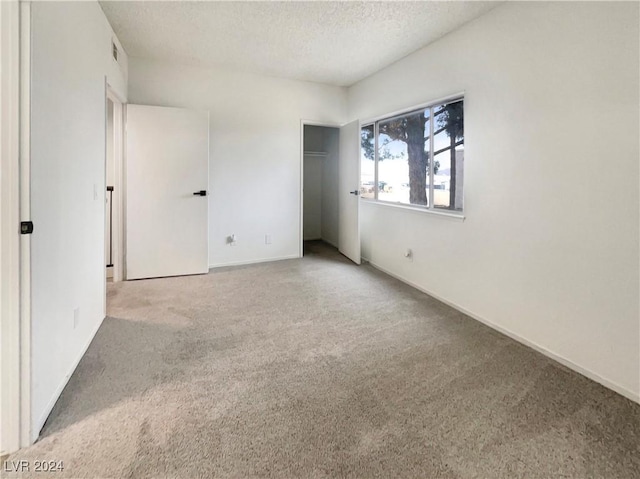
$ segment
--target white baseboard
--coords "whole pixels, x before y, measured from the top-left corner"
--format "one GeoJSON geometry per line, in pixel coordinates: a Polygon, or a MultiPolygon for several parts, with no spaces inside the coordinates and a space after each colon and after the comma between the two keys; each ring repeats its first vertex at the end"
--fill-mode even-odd
{"type": "Polygon", "coordinates": [[[106,317],[106,316],[99,321],[82,350],[74,362],[68,374],[64,378],[56,390],[48,404],[42,416],[37,421],[31,430],[32,434],[31,441],[33,443],[38,439],[41,431],[52,410],[70,379],[94,338],[106,317]]]}
{"type": "Polygon", "coordinates": [[[297,254],[293,255],[290,255],[278,257],[260,259],[223,263],[213,264],[209,265],[209,269],[213,269],[218,268],[232,266],[239,266],[269,262],[281,261],[291,259],[298,259],[300,256],[297,254]]]}
{"type": "Polygon", "coordinates": [[[634,392],[593,372],[550,350],[484,318],[456,304],[456,303],[431,292],[417,284],[380,266],[365,258],[361,258],[366,261],[373,267],[386,274],[393,277],[414,288],[446,304],[472,318],[505,335],[516,341],[529,347],[537,351],[555,361],[584,376],[639,404],[640,402],[640,394],[634,392]]]}

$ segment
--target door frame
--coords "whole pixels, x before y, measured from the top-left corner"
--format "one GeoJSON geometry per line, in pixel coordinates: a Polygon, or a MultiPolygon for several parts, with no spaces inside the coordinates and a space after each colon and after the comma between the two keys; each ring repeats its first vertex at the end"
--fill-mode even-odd
{"type": "Polygon", "coordinates": [[[0,400],[2,419],[0,454],[8,454],[31,444],[31,372],[30,355],[31,347],[30,324],[31,281],[30,268],[30,234],[20,235],[20,222],[30,220],[30,28],[31,16],[30,3],[16,0],[0,2],[1,55],[0,100],[2,104],[2,119],[0,133],[0,161],[2,172],[0,191],[1,216],[0,241],[0,308],[1,341],[0,352],[0,374],[2,381],[0,400]]]}
{"type": "Polygon", "coordinates": [[[0,374],[2,385],[0,399],[1,429],[0,454],[7,454],[14,451],[20,447],[21,421],[21,360],[20,273],[20,237],[19,233],[20,209],[20,78],[19,70],[20,60],[20,4],[16,1],[0,2],[0,61],[1,65],[0,90],[1,118],[0,125],[0,166],[2,173],[0,177],[0,298],[1,341],[0,348],[0,374]]]}
{"type": "Polygon", "coordinates": [[[344,124],[333,122],[310,120],[301,119],[300,124],[300,180],[299,191],[300,195],[299,208],[299,248],[298,257],[302,258],[304,254],[304,126],[316,126],[330,128],[341,128],[344,124]]]}
{"type": "MultiPolygon", "coordinates": [[[[113,282],[118,282],[126,279],[125,264],[124,260],[125,252],[124,234],[125,224],[125,193],[124,188],[125,184],[124,171],[124,109],[125,102],[107,82],[106,87],[105,110],[105,136],[106,136],[108,120],[107,115],[107,101],[111,101],[113,105],[113,146],[114,180],[113,207],[114,216],[112,241],[113,255],[113,282]]],[[[107,165],[107,157],[106,152],[107,142],[111,140],[106,137],[105,146],[105,182],[103,189],[106,195],[107,179],[106,171],[107,165]]],[[[105,201],[105,222],[108,214],[105,201]]]]}

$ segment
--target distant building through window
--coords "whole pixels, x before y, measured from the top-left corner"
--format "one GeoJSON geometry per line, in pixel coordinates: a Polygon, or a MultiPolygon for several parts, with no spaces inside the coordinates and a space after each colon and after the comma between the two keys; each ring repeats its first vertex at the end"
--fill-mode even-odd
{"type": "Polygon", "coordinates": [[[361,130],[361,196],[366,199],[424,207],[428,209],[463,211],[464,159],[464,102],[462,98],[452,100],[380,120],[363,126],[361,130]]]}

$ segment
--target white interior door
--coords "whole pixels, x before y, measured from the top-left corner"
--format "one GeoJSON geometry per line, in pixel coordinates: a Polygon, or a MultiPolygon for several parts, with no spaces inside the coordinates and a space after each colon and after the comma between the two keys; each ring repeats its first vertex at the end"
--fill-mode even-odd
{"type": "Polygon", "coordinates": [[[208,273],[208,199],[209,113],[204,111],[137,105],[127,105],[126,142],[126,278],[132,279],[208,273]]]}
{"type": "Polygon", "coordinates": [[[340,127],[339,156],[339,191],[338,195],[339,203],[339,238],[338,247],[340,252],[357,264],[361,264],[361,251],[359,221],[359,195],[360,173],[360,125],[358,120],[340,127]]]}

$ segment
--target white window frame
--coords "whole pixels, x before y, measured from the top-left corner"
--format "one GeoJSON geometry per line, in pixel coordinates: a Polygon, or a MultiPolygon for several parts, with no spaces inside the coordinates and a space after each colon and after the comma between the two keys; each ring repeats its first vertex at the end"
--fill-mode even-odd
{"type": "MultiPolygon", "coordinates": [[[[439,99],[361,121],[361,129],[372,126],[374,126],[374,198],[359,198],[364,202],[427,213],[437,215],[455,218],[465,220],[464,209],[461,211],[439,209],[434,207],[434,190],[433,186],[434,174],[433,168],[435,155],[429,160],[429,181],[428,206],[410,204],[408,203],[392,202],[378,199],[378,152],[379,122],[392,119],[432,108],[441,104],[449,103],[462,100],[465,103],[465,92],[447,96],[439,99]]],[[[434,122],[430,115],[429,128],[430,128],[429,137],[430,144],[429,146],[430,156],[434,151],[434,122]]]]}

